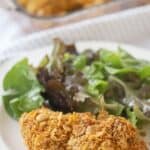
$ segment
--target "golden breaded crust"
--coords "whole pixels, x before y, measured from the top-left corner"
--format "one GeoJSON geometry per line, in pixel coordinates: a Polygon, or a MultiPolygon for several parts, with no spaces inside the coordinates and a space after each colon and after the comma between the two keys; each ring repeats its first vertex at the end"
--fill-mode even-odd
{"type": "Polygon", "coordinates": [[[70,139],[68,143],[68,144],[72,150],[100,150],[145,150],[147,149],[144,142],[143,142],[137,134],[137,132],[136,130],[128,121],[121,117],[117,117],[110,115],[108,115],[108,116],[102,119],[97,120],[95,124],[91,125],[86,128],[84,133],[81,134],[83,135],[78,136],[79,132],[80,134],[79,129],[80,129],[84,130],[84,126],[81,124],[76,125],[73,127],[73,131],[70,139]]]}
{"type": "Polygon", "coordinates": [[[90,123],[95,122],[95,118],[90,113],[86,113],[82,114],[76,113],[64,115],[63,116],[62,112],[55,112],[51,111],[48,109],[43,108],[30,112],[31,113],[26,113],[22,116],[20,120],[21,130],[23,136],[26,144],[27,145],[29,150],[65,150],[67,146],[67,143],[72,133],[72,128],[74,124],[82,123],[88,126],[90,123]]]}
{"type": "Polygon", "coordinates": [[[25,142],[29,150],[147,150],[145,143],[140,138],[135,128],[125,119],[121,117],[117,117],[103,113],[97,120],[91,113],[78,113],[62,114],[62,112],[54,112],[49,110],[45,108],[41,108],[28,113],[23,114],[20,120],[21,131],[25,142]]]}

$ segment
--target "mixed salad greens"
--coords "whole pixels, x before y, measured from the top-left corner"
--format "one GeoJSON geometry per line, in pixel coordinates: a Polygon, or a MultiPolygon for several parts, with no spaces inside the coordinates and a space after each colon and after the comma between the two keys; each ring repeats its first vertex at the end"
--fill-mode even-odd
{"type": "Polygon", "coordinates": [[[44,106],[54,110],[63,111],[64,113],[76,111],[81,112],[85,112],[90,111],[96,115],[100,109],[104,109],[111,113],[111,114],[123,116],[130,120],[135,126],[144,123],[150,122],[150,62],[134,58],[134,57],[121,48],[118,48],[117,51],[113,51],[101,48],[95,52],[91,50],[86,50],[80,54],[74,45],[66,45],[61,41],[57,39],[55,42],[55,46],[51,56],[46,55],[37,68],[33,68],[28,62],[26,58],[17,63],[6,75],[4,79],[3,85],[5,92],[3,99],[4,105],[7,111],[13,118],[18,119],[23,112],[28,112],[34,109],[44,106]]]}

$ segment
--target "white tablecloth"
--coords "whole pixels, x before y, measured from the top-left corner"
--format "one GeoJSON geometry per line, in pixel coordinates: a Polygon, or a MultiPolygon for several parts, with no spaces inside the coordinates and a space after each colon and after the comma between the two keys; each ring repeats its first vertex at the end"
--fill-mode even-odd
{"type": "Polygon", "coordinates": [[[7,45],[6,44],[7,42],[11,42],[12,39],[16,38],[20,35],[22,34],[21,28],[20,27],[15,21],[12,16],[9,12],[3,9],[0,9],[0,36],[1,34],[0,39],[1,46],[7,45]]]}
{"type": "Polygon", "coordinates": [[[13,11],[7,10],[3,8],[0,8],[0,44],[1,42],[0,46],[3,47],[7,47],[8,42],[9,43],[12,43],[13,40],[17,39],[23,35],[25,34],[25,30],[31,26],[30,22],[24,17],[22,19],[21,15],[18,14],[13,11]]]}

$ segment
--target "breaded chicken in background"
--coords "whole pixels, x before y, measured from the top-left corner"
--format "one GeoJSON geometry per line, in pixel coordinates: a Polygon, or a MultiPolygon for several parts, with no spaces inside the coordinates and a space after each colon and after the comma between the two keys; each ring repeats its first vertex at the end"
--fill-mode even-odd
{"type": "Polygon", "coordinates": [[[60,1],[56,0],[17,0],[18,4],[22,6],[29,14],[40,16],[48,16],[52,15],[65,14],[66,12],[75,10],[81,8],[88,7],[93,5],[100,4],[110,1],[111,0],[58,0],[60,1]]]}
{"type": "Polygon", "coordinates": [[[98,118],[94,118],[96,117],[90,113],[72,113],[64,114],[61,112],[55,112],[50,110],[46,108],[41,108],[28,113],[23,114],[20,120],[21,133],[22,133],[25,142],[29,150],[148,150],[144,141],[140,137],[136,129],[132,126],[130,122],[125,119],[121,117],[117,117],[112,115],[108,115],[105,111],[101,113],[98,118]]]}

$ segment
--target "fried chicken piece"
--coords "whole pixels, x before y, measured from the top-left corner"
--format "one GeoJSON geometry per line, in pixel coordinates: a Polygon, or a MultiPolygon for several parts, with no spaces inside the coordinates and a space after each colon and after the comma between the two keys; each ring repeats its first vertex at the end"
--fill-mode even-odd
{"type": "Polygon", "coordinates": [[[89,125],[86,129],[84,133],[80,134],[82,132],[78,131],[85,128],[84,125],[80,124],[73,126],[73,131],[68,143],[70,149],[73,150],[121,150],[147,150],[145,143],[140,138],[136,130],[131,124],[131,123],[124,118],[122,117],[118,117],[104,113],[103,112],[97,120],[95,124],[89,125]]]}
{"type": "Polygon", "coordinates": [[[66,12],[75,10],[81,8],[92,6],[99,4],[102,4],[111,0],[58,0],[60,1],[56,0],[17,0],[17,3],[22,7],[30,14],[40,16],[45,16],[58,15],[65,14],[66,12]]]}
{"type": "Polygon", "coordinates": [[[142,141],[137,132],[135,128],[125,119],[121,117],[118,117],[102,112],[98,118],[94,118],[96,117],[90,113],[74,113],[62,114],[62,112],[54,112],[49,110],[45,108],[41,108],[28,113],[23,114],[20,120],[21,131],[25,142],[29,150],[130,150],[147,150],[146,144],[142,141]]]}
{"type": "Polygon", "coordinates": [[[74,124],[84,124],[85,127],[91,124],[95,124],[95,118],[89,113],[79,114],[81,113],[75,113],[63,115],[62,112],[57,112],[49,111],[51,110],[45,108],[41,108],[33,111],[32,112],[23,114],[20,120],[21,131],[24,138],[25,142],[28,147],[29,150],[66,150],[68,142],[72,133],[72,129],[74,124]]]}

